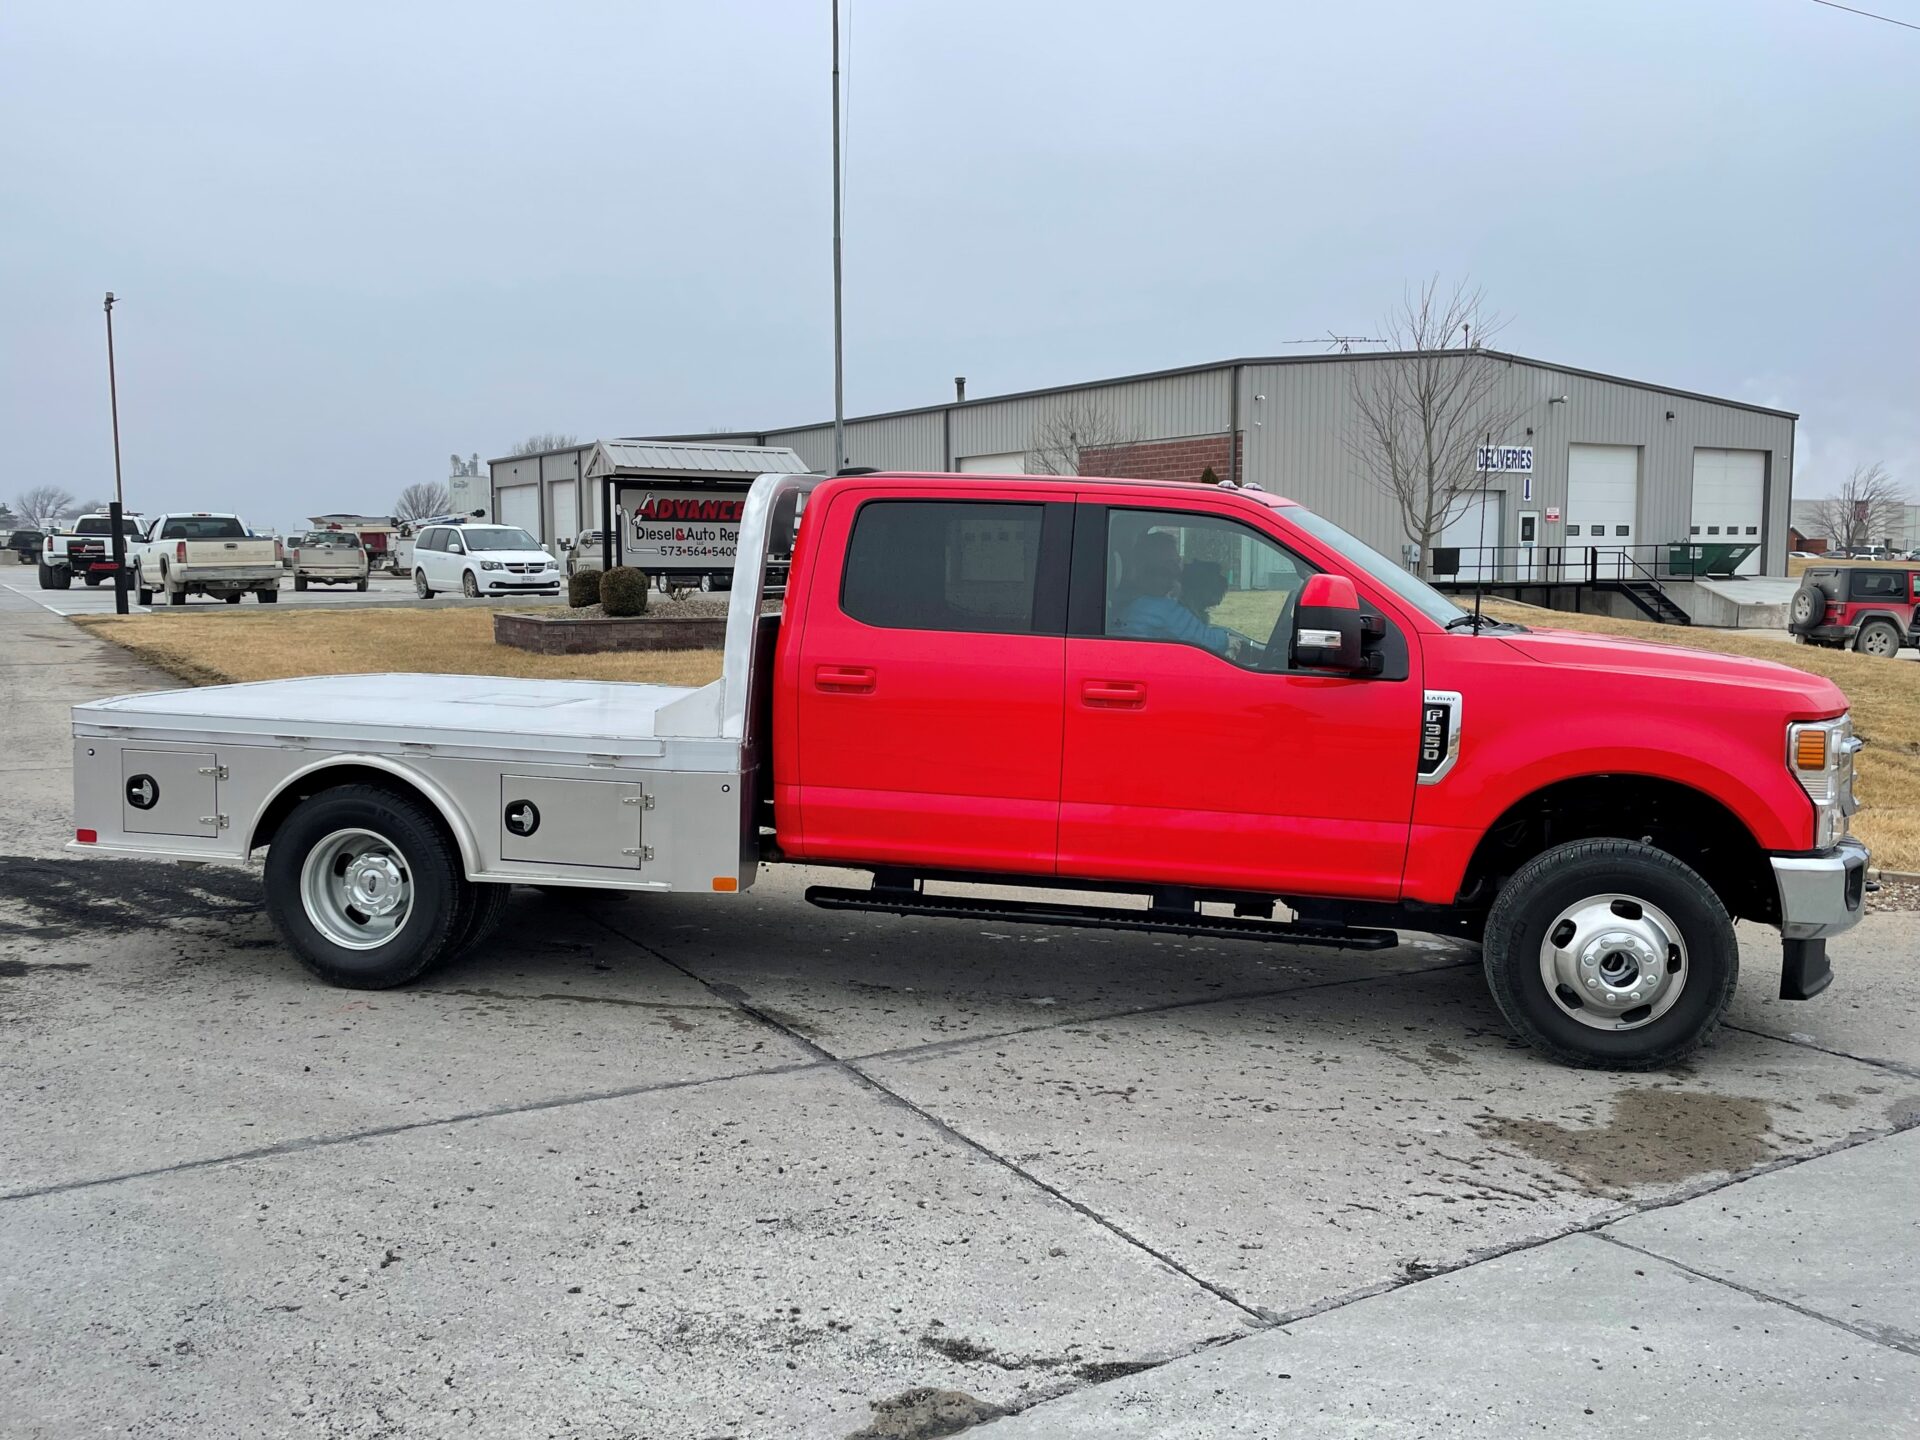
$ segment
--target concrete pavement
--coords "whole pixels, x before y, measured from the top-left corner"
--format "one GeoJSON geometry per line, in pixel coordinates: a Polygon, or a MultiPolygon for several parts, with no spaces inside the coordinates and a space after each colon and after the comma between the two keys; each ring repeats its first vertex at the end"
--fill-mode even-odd
{"type": "Polygon", "coordinates": [[[66,857],[67,702],[172,681],[0,591],[0,661],[14,701],[0,713],[10,858],[0,858],[0,1429],[10,1435],[902,1436],[973,1422],[1010,1435],[1898,1433],[1916,1422],[1913,1189],[1920,1099],[1916,916],[1877,914],[1835,947],[1836,986],[1806,1005],[1767,999],[1777,942],[1754,929],[1733,1025],[1695,1063],[1631,1078],[1556,1069],[1511,1041],[1482,989],[1474,951],[1421,937],[1381,955],[825,913],[803,904],[804,874],[775,871],[751,897],[612,899],[516,892],[503,931],[478,954],[386,995],[323,989],[279,952],[249,872],[66,857]]]}

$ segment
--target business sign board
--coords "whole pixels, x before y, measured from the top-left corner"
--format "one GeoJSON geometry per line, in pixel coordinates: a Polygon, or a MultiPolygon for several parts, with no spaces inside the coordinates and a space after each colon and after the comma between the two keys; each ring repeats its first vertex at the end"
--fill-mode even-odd
{"type": "Polygon", "coordinates": [[[1492,446],[1476,447],[1476,472],[1532,474],[1534,467],[1534,446],[1492,446]]]}
{"type": "Polygon", "coordinates": [[[662,487],[624,493],[622,505],[622,562],[650,571],[701,571],[733,569],[746,499],[746,494],[716,494],[710,490],[678,490],[662,487]]]}

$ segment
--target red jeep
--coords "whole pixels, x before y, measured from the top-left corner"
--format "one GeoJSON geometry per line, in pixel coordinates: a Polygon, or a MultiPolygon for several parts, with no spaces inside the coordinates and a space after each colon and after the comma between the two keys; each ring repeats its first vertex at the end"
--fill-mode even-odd
{"type": "Polygon", "coordinates": [[[1833,567],[1806,570],[1801,586],[1790,603],[1788,628],[1801,642],[1835,648],[1849,648],[1871,655],[1894,658],[1901,647],[1920,642],[1920,566],[1833,567]]]}

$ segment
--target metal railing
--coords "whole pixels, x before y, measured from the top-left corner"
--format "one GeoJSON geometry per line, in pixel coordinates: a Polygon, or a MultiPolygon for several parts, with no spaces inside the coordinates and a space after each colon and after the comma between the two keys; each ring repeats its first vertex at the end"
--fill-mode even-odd
{"type": "Polygon", "coordinates": [[[1755,546],[1748,544],[1703,544],[1695,541],[1632,545],[1591,545],[1581,544],[1433,547],[1428,578],[1439,584],[1572,584],[1631,583],[1732,575],[1755,546]]]}

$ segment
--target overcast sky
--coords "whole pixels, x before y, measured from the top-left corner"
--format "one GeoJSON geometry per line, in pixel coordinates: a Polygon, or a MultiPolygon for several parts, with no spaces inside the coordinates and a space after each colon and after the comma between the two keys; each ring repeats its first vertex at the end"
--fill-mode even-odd
{"type": "MultiPolygon", "coordinates": [[[[1816,493],[1857,462],[1882,459],[1920,493],[1920,34],[1800,0],[1294,4],[1284,0],[854,0],[848,45],[847,394],[850,414],[938,402],[964,372],[974,396],[1248,354],[1328,330],[1366,334],[1411,280],[1469,275],[1510,318],[1504,349],[1801,412],[1799,493],[1816,493]]],[[[128,500],[136,508],[238,508],[261,527],[328,510],[387,511],[403,484],[445,476],[449,452],[495,457],[532,430],[597,435],[773,427],[831,415],[827,0],[283,5],[6,0],[0,32],[0,499],[51,480],[88,499],[112,489],[101,296],[114,289],[128,500]]],[[[1920,22],[1920,0],[1862,0],[1865,7],[1920,22]]]]}

